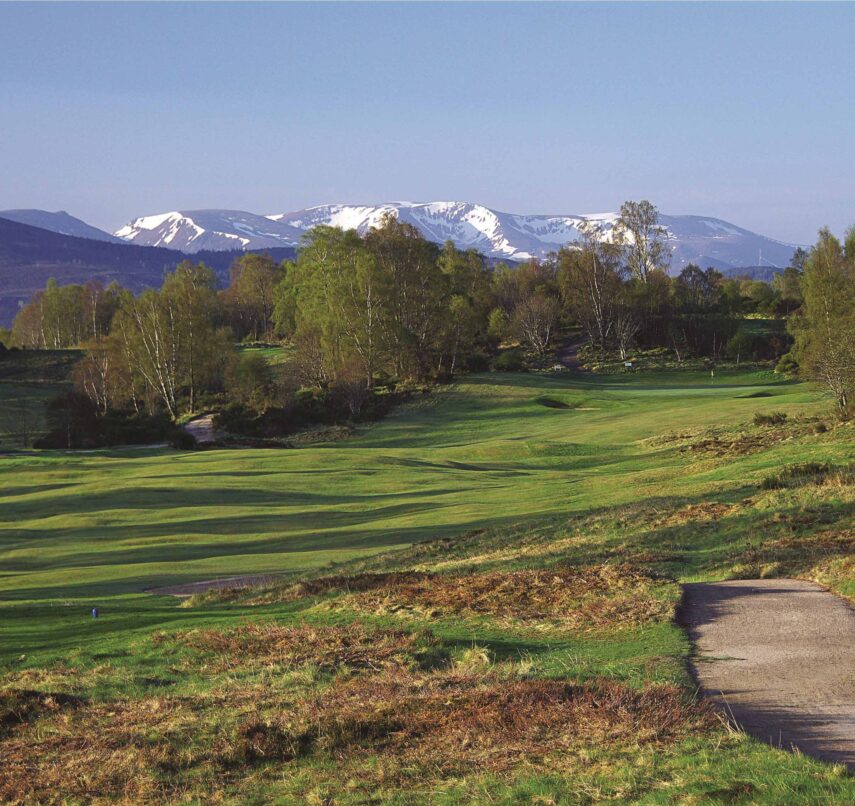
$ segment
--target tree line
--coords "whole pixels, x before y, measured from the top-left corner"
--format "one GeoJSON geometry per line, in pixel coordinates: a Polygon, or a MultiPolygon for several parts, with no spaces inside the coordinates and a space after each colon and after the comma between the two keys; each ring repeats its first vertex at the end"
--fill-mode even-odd
{"type": "Polygon", "coordinates": [[[379,382],[390,379],[424,381],[449,378],[462,370],[517,366],[506,352],[496,357],[498,345],[518,343],[532,356],[547,356],[559,332],[572,325],[581,328],[593,350],[626,358],[636,349],[667,347],[679,361],[688,356],[776,359],[790,347],[786,337],[759,338],[742,327],[746,316],[787,317],[795,346],[789,358],[833,390],[842,411],[851,407],[853,263],[855,236],[840,244],[825,230],[809,254],[798,249],[791,265],[769,283],[748,278],[727,278],[714,269],[688,265],[675,277],[669,275],[670,249],[655,206],[645,201],[624,203],[614,229],[584,228],[578,242],[520,266],[493,265],[479,252],[428,242],[417,229],[390,216],[365,235],[322,226],[308,233],[295,261],[279,263],[264,255],[248,254],[233,262],[227,287],[221,290],[212,269],[186,260],[156,288],[136,296],[114,284],[57,285],[53,280],[21,309],[12,328],[11,341],[30,348],[85,347],[85,356],[76,369],[76,383],[99,411],[164,412],[173,420],[198,409],[201,400],[220,392],[260,409],[274,403],[281,388],[338,389],[353,410],[379,382]],[[288,379],[274,379],[258,359],[239,355],[235,343],[275,341],[294,344],[294,360],[285,367],[288,379]]]}

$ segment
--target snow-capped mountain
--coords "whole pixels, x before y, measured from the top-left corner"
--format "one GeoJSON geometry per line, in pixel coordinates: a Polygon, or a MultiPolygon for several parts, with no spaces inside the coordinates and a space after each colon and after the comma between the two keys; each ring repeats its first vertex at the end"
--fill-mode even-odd
{"type": "MultiPolygon", "coordinates": [[[[324,205],[294,212],[260,216],[240,211],[214,210],[174,212],[139,218],[116,232],[116,236],[137,244],[169,247],[189,252],[202,250],[261,249],[277,246],[297,246],[304,234],[317,225],[330,225],[364,232],[379,224],[385,214],[391,214],[417,227],[425,237],[438,243],[451,240],[460,248],[475,248],[492,258],[519,261],[542,257],[564,245],[578,241],[585,226],[596,223],[609,237],[617,217],[616,213],[585,215],[520,215],[496,211],[481,205],[459,202],[422,203],[396,202],[372,206],[346,205],[324,205]]],[[[665,227],[672,254],[672,271],[692,262],[718,268],[752,266],[760,264],[782,266],[788,263],[795,247],[757,234],[716,218],[684,215],[662,215],[659,222],[665,227]]]]}
{"type": "Polygon", "coordinates": [[[297,245],[303,232],[267,217],[242,211],[220,210],[196,210],[183,212],[177,211],[138,218],[115,232],[114,236],[139,245],[167,247],[191,253],[206,250],[220,251],[261,249],[297,245]]]}
{"type": "Polygon", "coordinates": [[[64,235],[116,243],[121,242],[119,238],[94,227],[64,211],[51,212],[37,209],[16,209],[0,211],[0,217],[19,223],[64,235]]]}

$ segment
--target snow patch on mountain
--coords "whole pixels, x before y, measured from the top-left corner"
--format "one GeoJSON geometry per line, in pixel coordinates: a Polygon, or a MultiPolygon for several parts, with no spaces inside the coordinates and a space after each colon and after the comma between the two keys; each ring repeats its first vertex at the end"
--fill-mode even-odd
{"type": "Polygon", "coordinates": [[[184,212],[180,211],[146,216],[138,218],[116,231],[115,236],[140,245],[164,246],[190,253],[206,250],[221,251],[271,248],[296,245],[303,232],[272,221],[265,217],[242,211],[214,210],[195,210],[184,212]]]}
{"type": "MultiPolygon", "coordinates": [[[[116,236],[138,244],[165,246],[193,253],[202,250],[260,249],[298,245],[305,234],[316,226],[324,225],[357,230],[361,235],[380,224],[386,214],[417,227],[427,239],[441,244],[450,239],[461,249],[474,248],[495,259],[522,261],[545,256],[561,247],[578,242],[586,228],[597,227],[611,240],[619,214],[612,212],[578,215],[520,215],[493,210],[482,205],[452,201],[418,202],[401,201],[375,205],[326,204],[297,211],[261,216],[242,211],[218,210],[177,211],[139,218],[117,231],[116,236]]],[[[672,257],[671,268],[678,271],[689,262],[720,268],[763,265],[785,266],[795,247],[748,231],[723,220],[701,216],[660,216],[672,257]]]]}

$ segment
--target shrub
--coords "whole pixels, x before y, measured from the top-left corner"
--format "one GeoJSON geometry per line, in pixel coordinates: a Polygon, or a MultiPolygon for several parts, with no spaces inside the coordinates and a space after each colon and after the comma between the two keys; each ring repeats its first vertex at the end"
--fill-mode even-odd
{"type": "Polygon", "coordinates": [[[516,349],[502,351],[492,362],[492,370],[502,372],[516,372],[523,371],[525,367],[524,359],[521,351],[516,349]]]}
{"type": "Polygon", "coordinates": [[[792,353],[786,353],[780,358],[775,367],[775,373],[791,376],[797,374],[799,370],[798,362],[792,353]]]}
{"type": "Polygon", "coordinates": [[[194,450],[197,446],[197,442],[194,436],[182,428],[176,428],[171,436],[170,443],[173,448],[180,450],[194,450]]]}
{"type": "Polygon", "coordinates": [[[53,399],[47,406],[48,433],[33,443],[34,447],[45,449],[67,449],[90,448],[128,444],[149,444],[167,440],[172,436],[173,424],[164,413],[151,414],[115,411],[100,415],[91,400],[85,395],[78,392],[71,392],[53,399]]]}
{"type": "Polygon", "coordinates": [[[770,426],[783,424],[787,419],[787,414],[783,412],[775,412],[765,413],[757,412],[754,416],[753,421],[756,426],[770,426]]]}
{"type": "Polygon", "coordinates": [[[477,351],[466,355],[462,363],[465,370],[469,372],[480,372],[487,371],[490,366],[490,357],[484,352],[477,351]]]}
{"type": "Polygon", "coordinates": [[[229,396],[232,400],[261,412],[273,403],[275,395],[275,386],[273,369],[264,357],[257,353],[245,353],[240,358],[227,372],[226,383],[226,389],[229,396]]]}

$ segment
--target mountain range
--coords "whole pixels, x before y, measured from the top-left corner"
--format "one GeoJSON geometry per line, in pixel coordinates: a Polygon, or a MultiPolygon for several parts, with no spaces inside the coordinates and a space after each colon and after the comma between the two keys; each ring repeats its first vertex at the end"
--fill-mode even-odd
{"type": "MultiPolygon", "coordinates": [[[[205,249],[261,249],[277,246],[298,246],[303,236],[314,226],[328,225],[357,230],[362,234],[379,223],[384,215],[390,214],[417,227],[425,237],[439,243],[451,240],[460,248],[475,248],[491,258],[518,262],[543,257],[562,246],[579,241],[583,227],[595,224],[609,237],[618,217],[616,213],[585,215],[522,215],[497,211],[481,205],[461,202],[436,202],[424,203],[396,202],[372,206],[352,205],[323,205],[293,212],[263,215],[231,210],[201,210],[177,211],[139,217],[115,232],[114,236],[139,245],[164,246],[192,253],[205,249]]],[[[679,270],[688,263],[697,263],[703,267],[728,268],[757,265],[784,266],[790,261],[795,246],[760,235],[723,220],[706,216],[684,215],[662,215],[660,219],[672,254],[672,270],[679,270]]]]}
{"type": "MultiPolygon", "coordinates": [[[[269,252],[276,260],[291,259],[305,234],[321,223],[366,232],[390,213],[416,226],[427,238],[441,244],[450,239],[461,248],[476,248],[493,260],[521,261],[541,257],[579,239],[581,229],[591,222],[600,226],[609,238],[618,215],[612,213],[582,216],[538,216],[501,213],[479,205],[453,202],[418,203],[394,203],[372,206],[325,205],[295,212],[263,216],[241,211],[215,210],[172,212],[138,218],[111,235],[64,212],[23,209],[0,211],[0,325],[8,326],[19,306],[52,276],[62,283],[81,283],[93,277],[108,282],[115,280],[134,291],[160,284],[164,275],[189,256],[210,265],[224,282],[233,259],[245,251],[269,252]]],[[[662,215],[672,256],[672,273],[691,262],[733,273],[766,273],[788,263],[795,247],[763,236],[713,217],[662,215]]]]}

